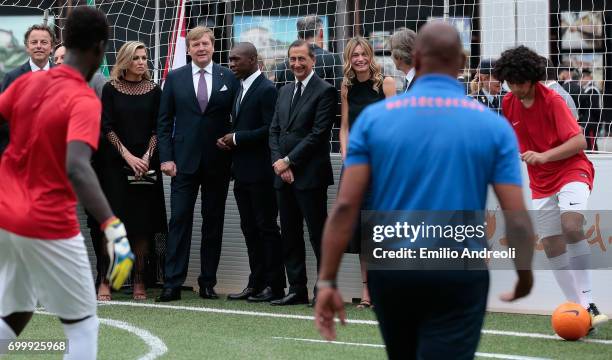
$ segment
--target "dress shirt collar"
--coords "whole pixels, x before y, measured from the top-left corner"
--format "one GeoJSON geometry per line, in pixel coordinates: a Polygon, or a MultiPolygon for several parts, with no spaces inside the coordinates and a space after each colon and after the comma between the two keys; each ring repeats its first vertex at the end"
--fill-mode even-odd
{"type": "MultiPolygon", "coordinates": [[[[204,67],[205,72],[211,74],[212,76],[213,68],[213,62],[211,61],[210,60],[209,64],[204,67]]],[[[192,65],[192,75],[194,75],[194,76],[202,69],[199,67],[192,61],[191,63],[192,65]]]]}
{"type": "Polygon", "coordinates": [[[47,61],[45,65],[42,69],[37,66],[32,60],[33,59],[29,58],[29,64],[32,72],[36,72],[42,70],[46,71],[49,70],[50,66],[49,61],[47,61]]]}
{"type": "Polygon", "coordinates": [[[409,72],[407,73],[405,77],[407,82],[407,85],[410,85],[414,78],[416,74],[416,72],[415,68],[411,68],[409,72]]]}
{"type": "Polygon", "coordinates": [[[261,71],[259,69],[241,82],[245,93],[248,90],[255,80],[255,79],[261,75],[261,71]]]}
{"type": "Polygon", "coordinates": [[[482,88],[482,91],[483,93],[487,98],[490,104],[491,103],[492,103],[494,99],[494,95],[490,94],[486,89],[482,88]]]}
{"type": "MultiPolygon", "coordinates": [[[[315,72],[312,70],[310,74],[302,81],[301,80],[302,86],[302,93],[313,76],[315,72]]],[[[297,84],[299,81],[296,77],[295,83],[296,81],[296,90],[297,88],[297,84]]]]}

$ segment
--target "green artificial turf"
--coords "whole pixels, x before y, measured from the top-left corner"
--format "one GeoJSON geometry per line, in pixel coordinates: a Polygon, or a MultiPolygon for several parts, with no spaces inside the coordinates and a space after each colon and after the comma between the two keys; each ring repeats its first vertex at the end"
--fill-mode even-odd
{"type": "MultiPolygon", "coordinates": [[[[277,337],[321,340],[311,320],[181,310],[137,307],[121,305],[103,305],[98,308],[99,318],[119,320],[148,331],[162,340],[168,349],[162,359],[359,359],[385,359],[383,348],[277,339],[277,337]]],[[[478,351],[484,353],[528,356],[559,359],[612,359],[612,344],[603,344],[483,334],[478,351]]],[[[102,324],[100,328],[99,345],[99,359],[136,359],[146,354],[150,349],[140,338],[126,331],[102,324]]],[[[244,302],[232,302],[224,300],[201,300],[193,292],[183,292],[183,300],[166,304],[168,305],[283,314],[312,316],[313,309],[306,306],[274,307],[267,304],[252,304],[244,302]]],[[[552,335],[548,316],[489,313],[485,321],[484,329],[547,334],[552,335]]],[[[25,339],[63,339],[62,327],[58,320],[51,316],[37,314],[21,336],[25,339]]],[[[364,344],[383,344],[377,326],[368,324],[350,324],[345,327],[339,327],[337,341],[364,344]]],[[[348,319],[376,320],[371,310],[360,310],[347,304],[348,319]]],[[[21,354],[6,357],[10,359],[61,359],[61,354],[41,355],[21,354]]],[[[601,329],[592,339],[612,339],[612,325],[601,329]]],[[[115,294],[113,299],[117,301],[130,301],[126,295],[115,294]]],[[[150,291],[151,299],[144,303],[155,303],[151,300],[157,291],[150,291]]]]}

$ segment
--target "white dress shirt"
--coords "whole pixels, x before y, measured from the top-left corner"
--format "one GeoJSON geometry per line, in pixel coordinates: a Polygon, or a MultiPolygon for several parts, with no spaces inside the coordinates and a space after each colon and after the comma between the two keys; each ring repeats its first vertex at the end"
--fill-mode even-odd
{"type": "MultiPolygon", "coordinates": [[[[208,98],[209,100],[211,95],[212,89],[212,80],[213,62],[211,61],[208,65],[204,67],[205,73],[204,72],[207,88],[208,98]]],[[[195,91],[197,97],[198,85],[200,78],[200,72],[201,68],[199,67],[192,61],[192,69],[193,83],[195,91]]]]}
{"type": "Polygon", "coordinates": [[[32,60],[33,59],[29,58],[29,64],[31,68],[31,71],[34,72],[41,71],[41,70],[45,71],[49,70],[50,66],[50,64],[48,60],[43,68],[38,67],[32,60]]]}
{"type": "MultiPolygon", "coordinates": [[[[258,70],[245,79],[241,81],[242,92],[240,100],[240,104],[242,101],[246,93],[257,77],[261,75],[261,72],[258,68],[258,70]]],[[[236,139],[236,135],[234,132],[233,137],[233,141],[234,145],[237,145],[236,139]]]]}
{"type": "MultiPolygon", "coordinates": [[[[297,92],[297,83],[300,82],[302,83],[301,92],[300,96],[301,95],[303,94],[304,90],[315,73],[313,69],[311,72],[304,80],[300,81],[296,78],[295,81],[296,84],[294,90],[293,96],[295,97],[295,96],[297,92]]],[[[290,159],[287,156],[283,159],[290,164],[292,163],[290,159]]]]}
{"type": "MultiPolygon", "coordinates": [[[[302,81],[301,80],[302,85],[301,90],[301,94],[299,95],[302,95],[308,83],[315,73],[313,69],[310,74],[302,81]]],[[[296,82],[296,85],[294,89],[294,97],[297,91],[297,83],[300,82],[296,77],[295,84],[296,82]]]]}
{"type": "Polygon", "coordinates": [[[240,101],[241,103],[243,99],[248,90],[255,80],[258,77],[262,74],[260,70],[258,69],[257,71],[245,79],[241,81],[242,88],[242,92],[240,101]]]}
{"type": "Polygon", "coordinates": [[[490,104],[491,103],[492,103],[494,99],[494,96],[487,91],[486,89],[482,88],[482,91],[486,97],[490,104]]]}
{"type": "Polygon", "coordinates": [[[407,73],[405,77],[406,81],[406,92],[410,86],[416,74],[416,72],[415,68],[411,68],[409,72],[407,73]]]}

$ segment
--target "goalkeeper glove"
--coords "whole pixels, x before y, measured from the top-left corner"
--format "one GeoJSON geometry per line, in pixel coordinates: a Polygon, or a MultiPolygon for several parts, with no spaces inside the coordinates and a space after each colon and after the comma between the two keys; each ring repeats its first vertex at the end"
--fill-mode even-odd
{"type": "Polygon", "coordinates": [[[107,240],[107,249],[110,259],[110,265],[106,277],[113,289],[118,290],[126,280],[130,274],[135,257],[131,250],[124,225],[118,218],[113,217],[103,223],[102,228],[107,240]]]}

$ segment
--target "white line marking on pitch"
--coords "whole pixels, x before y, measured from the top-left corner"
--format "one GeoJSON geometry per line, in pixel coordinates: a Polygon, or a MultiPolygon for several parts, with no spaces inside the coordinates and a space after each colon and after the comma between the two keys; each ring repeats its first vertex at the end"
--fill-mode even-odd
{"type": "MultiPolygon", "coordinates": [[[[305,315],[283,314],[238,310],[211,308],[187,306],[164,305],[160,304],[126,302],[118,301],[107,301],[106,304],[127,306],[151,308],[157,308],[173,310],[182,310],[200,312],[216,313],[236,315],[243,315],[267,317],[293,319],[310,320],[314,320],[314,316],[305,315]]],[[[374,320],[367,320],[347,319],[347,323],[378,325],[378,322],[374,320]]]]}
{"type": "MultiPolygon", "coordinates": [[[[297,338],[285,337],[273,337],[273,339],[284,340],[289,340],[306,342],[331,344],[340,345],[359,346],[364,347],[383,348],[386,346],[382,344],[354,343],[352,342],[330,341],[316,339],[297,338]]],[[[521,356],[517,355],[513,355],[490,353],[486,353],[478,352],[474,355],[481,357],[488,358],[504,359],[513,360],[549,360],[544,358],[521,356]]]]}
{"type": "MultiPolygon", "coordinates": [[[[139,360],[153,360],[166,353],[168,350],[164,342],[158,337],[148,331],[134,326],[122,321],[112,319],[98,318],[101,324],[102,324],[121,329],[131,333],[135,335],[148,345],[149,349],[148,353],[138,359],[139,360]]],[[[44,311],[36,311],[36,314],[46,315],[50,315],[54,316],[54,314],[44,311]]]]}
{"type": "MultiPolygon", "coordinates": [[[[104,304],[138,307],[155,308],[174,310],[181,310],[199,312],[254,316],[291,319],[310,320],[314,320],[313,316],[304,315],[284,314],[238,310],[212,308],[202,307],[169,305],[145,303],[141,303],[117,301],[109,301],[104,304]]],[[[521,337],[537,338],[557,340],[561,340],[561,338],[555,335],[544,334],[496,330],[486,330],[482,329],[482,334],[521,337]]],[[[347,319],[347,323],[371,325],[379,325],[376,320],[347,319]]],[[[583,342],[603,344],[608,345],[612,345],[612,340],[594,339],[582,339],[583,342]]]]}
{"type": "MultiPolygon", "coordinates": [[[[556,335],[552,335],[536,333],[530,333],[510,331],[492,330],[482,330],[482,334],[496,335],[509,336],[522,337],[537,338],[546,339],[559,340],[564,341],[560,337],[556,335]]],[[[596,339],[582,339],[581,342],[594,343],[602,344],[607,345],[612,345],[612,340],[596,339]]]]}

